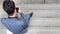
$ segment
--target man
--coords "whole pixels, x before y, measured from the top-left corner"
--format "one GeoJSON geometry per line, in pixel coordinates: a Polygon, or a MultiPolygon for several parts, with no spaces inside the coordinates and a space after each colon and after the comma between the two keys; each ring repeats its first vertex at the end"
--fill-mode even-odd
{"type": "Polygon", "coordinates": [[[20,11],[19,10],[19,9],[15,7],[15,3],[14,2],[9,0],[5,0],[3,3],[3,8],[8,15],[8,18],[2,18],[1,21],[4,26],[14,34],[25,34],[23,33],[27,32],[27,28],[29,21],[33,14],[34,13],[31,13],[24,15],[25,14],[20,11]],[[19,13],[20,14],[22,18],[18,19],[17,17],[17,13],[19,13]]]}

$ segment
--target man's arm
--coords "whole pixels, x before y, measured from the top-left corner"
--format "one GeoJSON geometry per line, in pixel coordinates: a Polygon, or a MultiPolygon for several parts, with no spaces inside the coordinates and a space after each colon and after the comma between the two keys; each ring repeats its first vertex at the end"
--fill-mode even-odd
{"type": "Polygon", "coordinates": [[[25,22],[25,18],[26,19],[24,14],[21,10],[20,8],[18,11],[18,12],[24,20],[25,22]]]}
{"type": "Polygon", "coordinates": [[[18,13],[22,16],[20,17],[24,18],[25,15],[24,14],[19,7],[18,13]]]}

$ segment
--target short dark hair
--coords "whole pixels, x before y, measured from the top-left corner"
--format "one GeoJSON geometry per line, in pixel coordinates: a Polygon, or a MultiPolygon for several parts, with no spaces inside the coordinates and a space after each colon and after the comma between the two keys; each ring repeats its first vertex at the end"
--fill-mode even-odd
{"type": "Polygon", "coordinates": [[[9,2],[5,1],[3,3],[3,8],[8,15],[13,15],[15,7],[15,3],[12,1],[7,1],[9,2]]]}

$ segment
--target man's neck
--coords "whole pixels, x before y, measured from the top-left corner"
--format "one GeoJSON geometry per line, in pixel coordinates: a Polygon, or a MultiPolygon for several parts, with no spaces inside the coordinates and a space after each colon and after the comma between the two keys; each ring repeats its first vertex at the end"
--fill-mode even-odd
{"type": "Polygon", "coordinates": [[[15,16],[8,16],[11,17],[17,17],[15,16]]]}
{"type": "Polygon", "coordinates": [[[8,16],[11,17],[16,17],[16,15],[10,15],[12,16],[8,16]]]}
{"type": "Polygon", "coordinates": [[[16,16],[8,16],[8,18],[19,18],[16,16]]]}

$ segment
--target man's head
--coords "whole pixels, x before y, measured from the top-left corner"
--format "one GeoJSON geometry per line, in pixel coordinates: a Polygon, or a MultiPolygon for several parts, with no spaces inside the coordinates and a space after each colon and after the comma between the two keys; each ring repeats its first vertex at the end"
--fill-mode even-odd
{"type": "Polygon", "coordinates": [[[15,8],[15,3],[12,1],[4,1],[3,4],[3,8],[8,15],[13,15],[15,8]]]}

